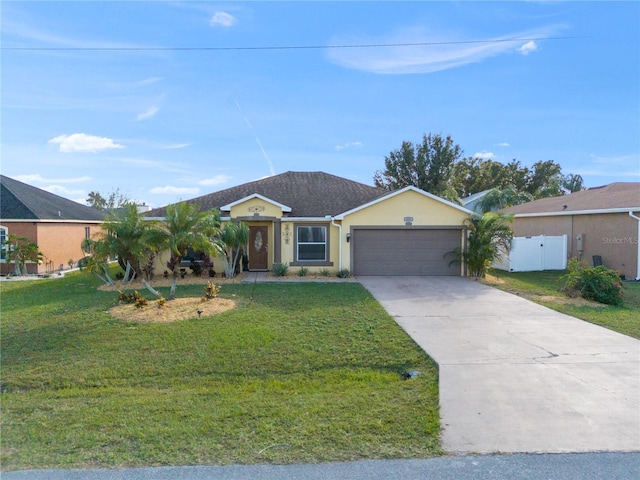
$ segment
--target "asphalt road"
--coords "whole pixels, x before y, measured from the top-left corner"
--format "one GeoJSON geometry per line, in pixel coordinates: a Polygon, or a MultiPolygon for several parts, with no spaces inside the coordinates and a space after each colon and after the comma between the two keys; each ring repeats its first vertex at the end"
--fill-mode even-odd
{"type": "Polygon", "coordinates": [[[496,480],[636,480],[640,478],[640,453],[608,453],[557,454],[520,454],[473,456],[452,456],[421,460],[377,460],[311,465],[205,466],[86,470],[42,470],[3,472],[1,476],[2,480],[343,480],[387,480],[391,479],[412,480],[475,480],[479,479],[496,480]]]}

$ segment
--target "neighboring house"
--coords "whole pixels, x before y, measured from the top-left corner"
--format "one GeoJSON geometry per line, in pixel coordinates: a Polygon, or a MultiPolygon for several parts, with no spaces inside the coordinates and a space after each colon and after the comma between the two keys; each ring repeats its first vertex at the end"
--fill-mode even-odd
{"type": "MultiPolygon", "coordinates": [[[[287,172],[192,199],[186,202],[199,205],[201,212],[214,208],[219,210],[224,221],[242,221],[249,225],[250,238],[247,252],[250,270],[271,270],[275,264],[286,264],[294,268],[307,267],[311,273],[326,269],[334,273],[347,268],[354,275],[463,275],[465,270],[459,265],[450,265],[452,257],[445,255],[458,247],[464,247],[466,236],[464,222],[471,212],[455,204],[413,187],[391,192],[321,172],[287,172]]],[[[148,212],[147,217],[163,217],[166,213],[166,207],[148,212]]],[[[223,271],[218,260],[214,269],[219,272],[223,271]]],[[[164,269],[165,257],[160,263],[164,269]]]]}
{"type": "Polygon", "coordinates": [[[606,266],[619,272],[629,279],[640,279],[640,247],[638,239],[640,235],[640,183],[614,183],[573,193],[568,195],[537,200],[501,210],[515,215],[513,226],[515,235],[520,237],[542,235],[568,235],[567,256],[584,260],[590,265],[601,262],[606,266]]]}
{"type": "MultiPolygon", "coordinates": [[[[27,263],[28,273],[48,273],[69,267],[68,262],[72,260],[76,262],[84,256],[81,247],[82,240],[100,231],[100,227],[105,215],[99,211],[7,177],[0,174],[0,236],[4,240],[11,234],[27,238],[36,244],[44,256],[42,264],[27,263]]],[[[11,273],[14,267],[6,263],[6,251],[1,251],[1,274],[11,273]]]]}
{"type": "Polygon", "coordinates": [[[491,189],[488,189],[483,191],[475,193],[463,199],[462,200],[462,206],[467,209],[478,213],[482,213],[480,206],[480,203],[482,200],[491,189]]]}

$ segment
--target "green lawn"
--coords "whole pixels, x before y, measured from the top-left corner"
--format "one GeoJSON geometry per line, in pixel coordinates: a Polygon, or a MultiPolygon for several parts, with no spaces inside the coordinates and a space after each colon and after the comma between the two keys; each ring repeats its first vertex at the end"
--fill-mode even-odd
{"type": "Polygon", "coordinates": [[[499,282],[488,282],[498,288],[525,296],[532,300],[561,312],[636,338],[640,338],[640,282],[627,281],[623,283],[625,298],[625,305],[620,307],[598,304],[594,302],[578,301],[569,299],[558,291],[562,285],[561,277],[567,272],[559,271],[527,272],[510,273],[499,270],[491,270],[490,275],[498,278],[499,282]]]}
{"type": "MultiPolygon", "coordinates": [[[[26,282],[1,282],[2,428],[0,460],[3,469],[176,465],[323,462],[370,458],[417,458],[441,454],[439,443],[438,380],[436,366],[403,332],[361,285],[348,283],[240,284],[222,286],[221,297],[235,298],[240,306],[217,316],[160,324],[129,323],[113,319],[106,311],[116,303],[117,293],[98,291],[95,278],[78,272],[61,279],[26,282]],[[424,372],[415,379],[403,380],[402,373],[412,369],[424,372]]],[[[178,296],[202,296],[202,286],[178,287],[178,296]]]]}

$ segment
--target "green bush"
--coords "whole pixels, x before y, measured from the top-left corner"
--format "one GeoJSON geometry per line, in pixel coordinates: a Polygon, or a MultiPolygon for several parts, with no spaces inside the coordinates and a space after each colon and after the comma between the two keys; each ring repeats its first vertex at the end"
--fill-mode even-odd
{"type": "Polygon", "coordinates": [[[349,269],[342,269],[338,271],[337,276],[339,278],[346,278],[350,277],[350,273],[349,269]]]}
{"type": "Polygon", "coordinates": [[[571,297],[580,296],[586,299],[597,301],[597,302],[616,306],[622,306],[624,302],[624,294],[619,275],[614,271],[604,266],[588,267],[585,262],[579,262],[576,258],[569,261],[568,267],[569,273],[561,278],[563,284],[561,291],[571,297]]]}
{"type": "Polygon", "coordinates": [[[274,265],[272,269],[272,275],[275,277],[282,277],[287,275],[288,271],[288,264],[284,263],[279,263],[281,264],[274,264],[274,265]]]}
{"type": "Polygon", "coordinates": [[[330,275],[330,270],[327,268],[322,268],[319,272],[320,275],[324,277],[329,277],[330,275]]]}
{"type": "Polygon", "coordinates": [[[301,266],[303,267],[300,267],[297,273],[298,276],[303,277],[308,275],[308,268],[301,266]]]}

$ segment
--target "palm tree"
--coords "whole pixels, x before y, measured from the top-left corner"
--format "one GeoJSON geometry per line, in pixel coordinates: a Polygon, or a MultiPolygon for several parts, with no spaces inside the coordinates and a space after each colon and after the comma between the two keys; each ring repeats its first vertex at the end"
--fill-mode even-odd
{"type": "Polygon", "coordinates": [[[476,277],[485,277],[487,269],[492,265],[494,261],[510,251],[513,238],[513,231],[507,223],[512,221],[512,215],[499,214],[490,212],[481,216],[476,215],[466,220],[468,231],[468,242],[465,250],[458,248],[451,253],[457,257],[450,263],[459,263],[464,262],[470,275],[476,277]]]}
{"type": "Polygon", "coordinates": [[[27,274],[26,262],[30,262],[41,263],[43,256],[36,244],[26,237],[9,234],[2,248],[6,251],[6,262],[9,263],[14,262],[14,268],[13,275],[19,276],[27,274]]]}
{"type": "Polygon", "coordinates": [[[504,189],[494,188],[487,192],[481,200],[480,199],[479,206],[482,213],[498,210],[523,203],[533,200],[533,196],[527,192],[519,191],[513,186],[508,186],[504,189]]]}
{"type": "MultiPolygon", "coordinates": [[[[102,225],[103,233],[96,241],[102,245],[94,245],[95,253],[107,254],[107,257],[117,260],[119,265],[125,272],[123,284],[127,283],[142,273],[144,264],[153,253],[154,249],[154,234],[157,229],[157,222],[145,220],[134,204],[130,204],[110,214],[102,225]]],[[[97,260],[106,260],[106,258],[101,258],[97,260]]]]}
{"type": "Polygon", "coordinates": [[[249,227],[244,223],[227,222],[222,229],[220,236],[221,256],[223,260],[225,274],[227,278],[234,278],[237,264],[241,250],[247,245],[249,237],[249,227]]]}
{"type": "Polygon", "coordinates": [[[220,254],[222,250],[217,240],[220,232],[220,219],[219,212],[215,209],[205,212],[199,212],[199,205],[183,202],[167,206],[166,217],[161,223],[162,234],[156,239],[156,246],[160,249],[166,248],[170,251],[171,257],[167,265],[172,272],[171,288],[168,300],[174,299],[177,283],[177,277],[182,258],[186,255],[189,248],[197,251],[201,251],[211,256],[220,254]]]}

